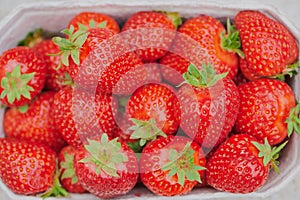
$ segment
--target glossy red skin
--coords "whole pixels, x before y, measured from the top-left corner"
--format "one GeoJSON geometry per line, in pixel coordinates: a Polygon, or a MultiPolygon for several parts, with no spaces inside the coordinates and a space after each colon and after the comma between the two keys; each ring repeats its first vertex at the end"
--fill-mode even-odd
{"type": "Polygon", "coordinates": [[[169,134],[175,134],[178,129],[179,125],[180,117],[180,113],[178,113],[179,109],[179,103],[177,98],[173,90],[169,86],[161,84],[152,83],[141,87],[137,89],[129,99],[126,106],[126,113],[129,118],[134,118],[140,120],[147,121],[151,119],[151,118],[155,119],[157,127],[161,129],[164,133],[169,134]]]}
{"type": "Polygon", "coordinates": [[[129,46],[118,44],[119,40],[118,37],[113,37],[115,33],[107,29],[92,28],[88,30],[89,34],[86,41],[80,50],[80,61],[81,65],[76,65],[70,58],[70,74],[76,84],[89,89],[97,87],[99,91],[110,94],[126,95],[130,94],[141,84],[146,80],[146,70],[142,67],[143,63],[134,52],[128,52],[129,46]]]}
{"type": "MultiPolygon", "coordinates": [[[[35,72],[34,77],[28,82],[28,86],[32,86],[33,90],[34,91],[30,91],[30,99],[28,99],[23,96],[21,96],[20,100],[15,99],[15,100],[11,105],[8,101],[7,97],[1,98],[1,102],[7,106],[20,106],[24,105],[28,103],[43,89],[45,82],[47,69],[44,61],[42,57],[33,50],[28,47],[15,47],[6,51],[1,55],[0,60],[0,80],[6,76],[7,72],[11,72],[19,64],[21,68],[21,74],[27,74],[35,72]]],[[[3,88],[0,86],[0,95],[3,91],[3,88]]]]}
{"type": "MultiPolygon", "coordinates": [[[[254,80],[259,78],[259,76],[255,74],[256,73],[252,71],[250,67],[249,69],[249,65],[246,59],[244,59],[240,58],[239,60],[240,72],[240,76],[244,77],[247,80],[254,80]]],[[[239,75],[238,73],[237,77],[239,75]]]]}
{"type": "Polygon", "coordinates": [[[45,191],[51,187],[53,183],[55,173],[56,165],[56,153],[46,146],[42,144],[38,143],[34,143],[9,139],[0,138],[0,177],[3,183],[13,192],[17,194],[28,195],[32,195],[40,193],[45,191]]]}
{"type": "MultiPolygon", "coordinates": [[[[202,150],[199,145],[188,138],[183,136],[174,136],[170,135],[166,137],[160,137],[155,140],[148,143],[144,148],[141,155],[140,164],[140,174],[141,180],[146,187],[154,193],[159,195],[168,196],[182,195],[190,192],[197,183],[197,181],[193,181],[185,180],[183,188],[178,182],[177,174],[169,178],[166,172],[161,169],[163,165],[169,162],[168,156],[170,149],[174,149],[178,151],[182,151],[185,146],[188,142],[192,142],[191,146],[194,151],[194,163],[203,167],[207,164],[202,150]]],[[[202,180],[204,174],[204,170],[198,170],[199,174],[202,180]]]]}
{"type": "Polygon", "coordinates": [[[158,83],[162,82],[161,67],[159,63],[149,62],[151,63],[145,63],[144,65],[147,73],[146,78],[146,82],[149,83],[158,83]]]}
{"type": "Polygon", "coordinates": [[[169,49],[176,34],[176,29],[172,21],[168,18],[166,14],[157,12],[149,11],[141,11],[143,12],[138,12],[130,16],[122,28],[122,32],[135,30],[141,28],[148,28],[147,33],[143,33],[135,32],[134,38],[145,38],[149,37],[147,41],[149,43],[148,47],[141,43],[141,45],[146,47],[142,49],[138,49],[135,51],[138,55],[143,61],[154,61],[162,57],[169,49]],[[166,29],[163,33],[157,31],[153,28],[157,28],[166,29]],[[156,42],[159,40],[159,43],[156,42]]]}
{"type": "Polygon", "coordinates": [[[133,189],[137,182],[139,172],[137,159],[134,153],[126,144],[121,142],[122,152],[125,153],[128,158],[128,161],[121,164],[116,165],[118,177],[107,175],[102,169],[98,175],[95,172],[97,166],[92,163],[84,163],[79,161],[90,156],[90,154],[82,147],[78,149],[75,158],[74,164],[76,173],[79,179],[79,181],[86,190],[100,198],[112,198],[124,195],[133,189]]]}
{"type": "Polygon", "coordinates": [[[259,152],[252,142],[259,142],[256,138],[248,134],[237,134],[232,136],[227,140],[223,143],[220,146],[216,151],[207,164],[207,171],[206,176],[208,184],[213,187],[219,190],[234,193],[249,193],[255,191],[264,185],[268,176],[270,165],[264,166],[263,159],[258,157],[259,152]]]}
{"type": "Polygon", "coordinates": [[[209,88],[205,88],[193,87],[186,84],[180,88],[177,94],[180,103],[181,117],[181,127],[188,136],[201,145],[208,148],[212,148],[224,140],[230,132],[236,120],[240,103],[238,89],[232,80],[227,77],[219,81],[213,86],[209,88]]]}
{"type": "MultiPolygon", "coordinates": [[[[178,30],[179,34],[174,41],[172,48],[171,53],[167,55],[160,60],[160,63],[168,66],[169,67],[182,74],[187,71],[188,66],[191,62],[196,65],[200,67],[203,62],[207,64],[209,63],[213,65],[217,73],[221,73],[228,72],[228,77],[233,79],[237,73],[238,69],[238,58],[236,54],[222,49],[221,45],[221,39],[220,35],[222,31],[226,31],[224,27],[220,21],[210,16],[201,15],[196,17],[188,19],[178,30]],[[197,53],[192,50],[195,49],[195,45],[196,45],[202,48],[197,53]]],[[[174,82],[174,80],[167,78],[170,76],[162,71],[165,79],[176,85],[180,84],[182,79],[179,79],[178,82],[174,82]]]]}
{"type": "Polygon", "coordinates": [[[48,92],[42,93],[35,98],[34,101],[29,104],[29,108],[25,113],[21,113],[16,107],[12,107],[5,112],[3,123],[4,131],[7,137],[34,142],[39,142],[44,144],[48,146],[55,151],[59,152],[62,147],[66,145],[66,143],[58,132],[56,131],[53,118],[50,114],[53,104],[55,92],[48,92]]]}
{"type": "MultiPolygon", "coordinates": [[[[76,183],[72,183],[72,177],[68,178],[64,178],[60,177],[60,182],[65,189],[69,192],[74,193],[85,193],[86,191],[78,181],[76,183]]],[[[65,147],[58,153],[59,168],[62,175],[66,169],[67,170],[68,169],[62,167],[61,164],[62,162],[66,162],[66,158],[65,155],[67,154],[71,156],[75,157],[76,151],[76,149],[70,145],[65,147]]],[[[73,175],[76,176],[76,174],[73,175]]]]}
{"type": "Polygon", "coordinates": [[[82,24],[90,28],[92,28],[89,26],[91,20],[94,20],[96,26],[96,28],[98,24],[103,22],[106,21],[106,28],[116,33],[119,33],[120,31],[119,25],[118,24],[115,20],[114,18],[103,13],[89,12],[82,12],[78,14],[71,19],[68,25],[68,27],[69,29],[72,24],[74,26],[74,30],[77,31],[78,29],[78,23],[82,24]]]}
{"type": "Polygon", "coordinates": [[[114,119],[116,115],[117,111],[117,100],[113,96],[105,94],[98,93],[94,94],[94,93],[91,94],[86,91],[78,89],[75,90],[69,87],[66,87],[62,89],[55,95],[53,104],[52,113],[57,131],[60,133],[67,143],[75,147],[82,146],[82,142],[85,142],[87,138],[95,136],[105,132],[111,137],[113,136],[116,123],[114,119]]]}
{"type": "Polygon", "coordinates": [[[235,132],[241,132],[250,134],[262,140],[266,137],[271,145],[275,145],[281,143],[287,136],[287,124],[285,122],[289,115],[290,111],[295,105],[295,98],[292,89],[284,82],[274,79],[262,79],[258,79],[238,86],[241,101],[240,99],[241,104],[235,126],[234,128],[235,132]]]}
{"type": "MultiPolygon", "coordinates": [[[[243,51],[250,71],[256,76],[260,77],[265,76],[272,76],[280,73],[290,64],[291,64],[297,60],[299,52],[296,41],[288,30],[283,25],[276,21],[257,11],[249,11],[245,10],[247,11],[242,11],[237,14],[234,19],[236,27],[239,31],[242,44],[243,51]]],[[[246,73],[245,75],[247,78],[248,76],[246,73]]]]}
{"type": "Polygon", "coordinates": [[[160,59],[160,65],[162,65],[161,69],[161,73],[164,80],[169,83],[173,85],[177,86],[184,81],[183,77],[182,76],[187,70],[190,63],[190,62],[183,58],[179,55],[174,53],[170,53],[171,52],[168,53],[160,59]]]}
{"type": "Polygon", "coordinates": [[[46,64],[47,68],[47,70],[45,88],[46,89],[57,91],[63,87],[62,82],[64,81],[62,80],[64,77],[64,73],[68,73],[68,71],[66,67],[62,65],[58,70],[58,67],[60,62],[61,56],[51,56],[48,54],[56,54],[60,52],[60,48],[56,45],[54,44],[52,40],[44,40],[34,45],[33,49],[41,55],[42,55],[46,64]]]}

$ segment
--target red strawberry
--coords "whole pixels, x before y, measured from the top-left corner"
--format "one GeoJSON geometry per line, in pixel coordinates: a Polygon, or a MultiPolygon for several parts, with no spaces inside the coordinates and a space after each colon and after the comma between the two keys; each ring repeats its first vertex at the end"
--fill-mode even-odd
{"type": "Polygon", "coordinates": [[[83,147],[79,148],[75,156],[74,167],[75,165],[75,170],[80,182],[86,190],[101,198],[111,198],[123,195],[131,191],[137,182],[138,178],[138,164],[137,159],[133,151],[124,143],[117,142],[117,139],[109,140],[107,134],[102,134],[101,141],[93,140],[88,140],[88,143],[83,147]]]}
{"type": "Polygon", "coordinates": [[[4,52],[0,58],[0,77],[1,81],[0,94],[1,94],[0,99],[2,103],[8,106],[23,106],[31,101],[42,89],[44,87],[46,74],[46,66],[42,57],[33,50],[27,47],[15,47],[4,52]]]}
{"type": "Polygon", "coordinates": [[[190,62],[189,61],[174,53],[170,53],[170,52],[161,58],[159,62],[161,66],[161,73],[164,80],[169,83],[173,85],[177,86],[184,81],[182,74],[184,74],[187,70],[188,66],[190,62]]]}
{"type": "Polygon", "coordinates": [[[219,147],[207,164],[207,171],[206,175],[208,184],[219,190],[235,193],[249,193],[255,191],[264,185],[268,177],[270,166],[272,166],[278,173],[277,160],[279,151],[284,147],[286,143],[283,144],[277,148],[275,147],[271,147],[267,140],[265,140],[265,144],[261,143],[254,137],[248,134],[238,134],[232,136],[219,147]]]}
{"type": "Polygon", "coordinates": [[[224,79],[225,74],[216,75],[212,66],[203,64],[202,69],[198,71],[197,67],[192,64],[189,67],[188,72],[183,75],[188,84],[184,84],[179,90],[177,94],[180,103],[181,115],[181,123],[180,125],[184,132],[195,141],[207,148],[211,148],[217,145],[227,137],[235,123],[239,107],[239,94],[236,86],[232,80],[226,77],[224,79]]]}
{"type": "Polygon", "coordinates": [[[162,57],[169,49],[176,34],[175,30],[181,23],[181,19],[178,15],[178,13],[174,13],[147,11],[142,11],[131,15],[122,28],[122,32],[127,31],[131,34],[132,33],[134,37],[128,39],[140,40],[138,39],[145,40],[145,45],[144,43],[138,44],[136,52],[140,57],[144,61],[154,61],[162,57]],[[143,31],[139,31],[140,28],[143,31]],[[142,46],[144,48],[138,48],[142,46]]]}
{"type": "Polygon", "coordinates": [[[81,146],[84,141],[89,137],[100,134],[105,132],[111,137],[113,137],[113,133],[116,125],[114,118],[116,116],[117,108],[117,100],[110,95],[102,94],[98,92],[94,95],[89,93],[88,92],[77,88],[65,87],[55,94],[52,113],[57,131],[62,135],[66,142],[75,147],[81,146]]]}
{"type": "Polygon", "coordinates": [[[6,136],[11,138],[15,138],[19,140],[25,140],[35,142],[39,142],[43,143],[53,149],[54,151],[59,152],[62,147],[66,144],[64,140],[56,130],[54,124],[54,120],[52,116],[50,116],[50,112],[52,108],[55,92],[46,92],[39,95],[34,101],[29,104],[28,110],[24,113],[22,113],[15,107],[11,108],[5,113],[3,122],[4,130],[6,136]]]}
{"type": "Polygon", "coordinates": [[[66,146],[59,152],[58,157],[60,173],[61,173],[60,180],[62,185],[68,192],[77,193],[82,193],[86,192],[86,191],[79,182],[77,177],[75,173],[74,164],[74,158],[76,153],[76,149],[74,147],[70,146],[66,146]]]}
{"type": "Polygon", "coordinates": [[[240,58],[239,60],[239,64],[240,70],[236,77],[234,78],[237,79],[239,78],[242,79],[242,82],[247,82],[248,80],[252,80],[257,79],[260,77],[254,74],[256,73],[253,73],[249,67],[249,64],[248,64],[246,59],[240,58]]]}
{"type": "Polygon", "coordinates": [[[186,137],[180,136],[172,136],[170,135],[166,137],[160,137],[155,140],[150,142],[145,146],[141,155],[140,164],[140,173],[141,179],[144,185],[155,194],[166,196],[182,195],[190,192],[197,183],[200,182],[203,176],[206,163],[203,152],[200,146],[186,137]]]}
{"type": "Polygon", "coordinates": [[[180,119],[179,108],[179,103],[172,88],[166,85],[153,83],[141,87],[137,89],[129,99],[126,107],[126,111],[128,118],[132,118],[132,121],[136,124],[130,129],[134,131],[131,136],[132,139],[139,139],[140,137],[141,146],[143,146],[147,140],[155,139],[156,136],[161,135],[169,134],[173,134],[177,131],[179,124],[180,119]]]}
{"type": "Polygon", "coordinates": [[[257,11],[250,11],[246,10],[238,13],[235,17],[235,22],[236,26],[239,31],[243,49],[250,73],[250,75],[245,72],[244,76],[252,80],[257,77],[275,76],[288,74],[300,65],[296,64],[292,64],[297,60],[299,51],[295,40],[290,32],[280,23],[257,11]]]}
{"type": "MultiPolygon", "coordinates": [[[[263,78],[265,79],[258,79],[239,86],[238,87],[240,95],[240,101],[241,105],[239,111],[234,130],[237,132],[248,133],[262,140],[266,137],[271,145],[279,144],[290,134],[292,130],[288,130],[288,124],[286,121],[289,117],[292,108],[295,107],[295,98],[292,89],[284,82],[279,80],[263,78]]],[[[293,121],[291,121],[291,125],[293,125],[293,121]]]]}
{"type": "Polygon", "coordinates": [[[89,89],[94,88],[98,85],[98,90],[108,93],[121,94],[131,94],[137,86],[146,79],[146,72],[144,68],[140,66],[143,64],[135,53],[129,51],[130,48],[127,45],[121,44],[122,38],[117,36],[112,37],[115,33],[107,29],[101,28],[81,29],[76,32],[75,33],[71,25],[71,28],[63,31],[69,37],[67,39],[56,37],[52,40],[59,46],[60,46],[62,58],[62,64],[69,67],[69,71],[76,84],[89,89]]]}
{"type": "Polygon", "coordinates": [[[47,191],[47,194],[51,194],[55,190],[57,195],[68,195],[61,187],[55,178],[56,166],[56,153],[46,146],[41,144],[0,138],[0,177],[5,185],[13,192],[19,194],[28,195],[32,195],[47,191]]]}
{"type": "Polygon", "coordinates": [[[62,67],[58,68],[61,59],[60,56],[51,56],[48,54],[56,54],[60,52],[60,50],[58,46],[54,44],[52,40],[48,39],[50,40],[44,40],[35,45],[33,48],[35,51],[42,55],[46,64],[47,68],[47,69],[45,88],[48,89],[57,91],[64,86],[62,85],[63,81],[64,76],[65,78],[65,73],[69,73],[66,67],[62,67]]]}
{"type": "Polygon", "coordinates": [[[201,15],[197,17],[188,19],[178,30],[178,32],[170,53],[161,59],[160,63],[174,70],[172,73],[174,75],[169,75],[170,69],[165,72],[162,70],[165,79],[173,84],[177,85],[181,83],[182,79],[178,77],[177,73],[182,74],[187,71],[190,62],[191,62],[200,67],[203,62],[212,64],[214,66],[217,73],[221,73],[228,72],[228,77],[233,79],[237,73],[238,69],[238,58],[235,52],[241,54],[239,49],[240,43],[238,36],[238,33],[232,25],[228,21],[227,28],[227,34],[224,27],[220,21],[210,16],[201,15]]]}
{"type": "Polygon", "coordinates": [[[105,23],[107,29],[119,34],[120,30],[118,23],[111,17],[103,13],[89,12],[81,12],[72,18],[69,23],[68,27],[69,29],[72,25],[73,26],[75,31],[77,31],[79,27],[79,24],[83,25],[89,28],[95,28],[99,25],[97,24],[105,23]],[[92,25],[91,23],[92,20],[92,25]]]}
{"type": "Polygon", "coordinates": [[[146,82],[151,83],[158,83],[162,82],[161,69],[160,64],[151,62],[152,63],[145,63],[144,66],[147,74],[146,77],[146,82]]]}

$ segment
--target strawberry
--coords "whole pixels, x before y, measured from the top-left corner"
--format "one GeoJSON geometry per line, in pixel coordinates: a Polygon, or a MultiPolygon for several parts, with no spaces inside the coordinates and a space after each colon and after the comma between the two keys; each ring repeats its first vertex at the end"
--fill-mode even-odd
{"type": "Polygon", "coordinates": [[[124,94],[131,94],[136,89],[136,85],[146,80],[146,70],[142,67],[138,67],[143,64],[136,54],[129,51],[129,47],[126,45],[120,44],[122,38],[118,37],[112,37],[115,33],[105,28],[92,28],[88,29],[82,28],[75,32],[73,25],[71,28],[63,31],[68,37],[68,39],[57,37],[53,38],[54,43],[60,46],[61,52],[59,53],[62,56],[61,60],[63,65],[68,66],[70,75],[78,85],[89,89],[94,88],[98,85],[98,89],[105,93],[124,94]]]}
{"type": "Polygon", "coordinates": [[[53,104],[54,97],[55,93],[49,91],[39,95],[29,104],[28,109],[25,113],[20,112],[16,107],[12,107],[5,112],[3,123],[4,129],[6,136],[11,138],[15,138],[19,140],[25,140],[35,142],[39,142],[43,143],[48,146],[55,151],[59,152],[62,147],[66,144],[64,140],[56,130],[54,124],[54,119],[50,114],[53,104]]]}
{"type": "Polygon", "coordinates": [[[279,80],[263,78],[252,81],[239,86],[238,87],[240,95],[240,104],[241,104],[234,129],[237,132],[248,133],[262,140],[266,137],[271,145],[275,145],[281,143],[292,131],[290,126],[298,126],[296,122],[291,121],[290,125],[286,122],[292,110],[295,106],[295,97],[291,88],[284,82],[279,80]]]}
{"type": "Polygon", "coordinates": [[[203,64],[200,71],[199,71],[197,67],[192,64],[190,64],[188,72],[183,75],[185,81],[178,91],[177,96],[180,102],[181,116],[181,123],[180,125],[184,132],[195,141],[207,148],[212,148],[217,145],[223,140],[225,139],[230,132],[234,124],[237,117],[239,106],[239,95],[237,87],[231,79],[226,77],[226,73],[222,74],[216,75],[212,66],[203,64]]]}
{"type": "Polygon", "coordinates": [[[245,71],[243,71],[246,78],[252,80],[258,77],[271,77],[275,76],[280,77],[287,74],[292,75],[292,72],[300,65],[296,62],[299,53],[298,47],[294,38],[290,32],[279,22],[272,19],[258,11],[250,11],[246,10],[238,13],[234,19],[236,27],[239,31],[246,62],[249,69],[245,71]]]}
{"type": "Polygon", "coordinates": [[[187,70],[187,66],[189,65],[189,61],[178,55],[174,53],[169,52],[159,60],[159,62],[161,66],[161,73],[164,80],[169,83],[173,85],[177,86],[184,81],[182,74],[184,74],[187,70]]]}
{"type": "Polygon", "coordinates": [[[286,142],[278,147],[271,147],[266,138],[264,144],[260,142],[254,137],[248,134],[237,134],[232,136],[222,144],[220,146],[216,151],[207,164],[207,171],[206,175],[208,184],[219,190],[234,193],[249,193],[257,190],[264,185],[267,179],[271,165],[279,173],[277,157],[279,157],[278,153],[286,144],[286,142]]]}
{"type": "Polygon", "coordinates": [[[77,150],[75,157],[74,165],[76,174],[80,182],[86,190],[101,198],[111,198],[123,195],[131,191],[137,182],[138,178],[138,164],[137,159],[133,151],[124,143],[117,141],[117,138],[109,141],[107,134],[103,134],[100,141],[96,140],[88,140],[87,144],[77,150]]]}
{"type": "Polygon", "coordinates": [[[199,145],[188,138],[183,136],[174,136],[170,135],[166,137],[160,137],[155,140],[148,143],[143,149],[140,160],[140,172],[141,180],[146,187],[154,193],[159,195],[168,196],[181,195],[190,192],[197,183],[200,182],[203,176],[206,163],[202,149],[199,145]]]}
{"type": "Polygon", "coordinates": [[[162,73],[165,79],[173,84],[177,85],[181,83],[182,79],[178,78],[178,73],[182,74],[186,72],[191,61],[197,66],[201,66],[202,62],[206,63],[210,63],[214,66],[217,73],[221,73],[228,72],[228,77],[233,79],[237,73],[238,69],[238,58],[236,52],[242,56],[240,49],[240,43],[238,33],[228,20],[227,27],[227,32],[220,21],[210,16],[200,15],[200,16],[188,19],[178,30],[178,32],[170,53],[161,59],[160,63],[172,69],[170,69],[162,73]],[[170,71],[174,75],[169,75],[170,71]]]}
{"type": "Polygon", "coordinates": [[[169,13],[167,12],[143,11],[132,14],[127,20],[122,28],[122,32],[128,31],[130,35],[133,34],[133,38],[137,40],[144,40],[145,44],[144,43],[138,44],[138,49],[135,51],[140,57],[143,61],[154,61],[162,57],[169,49],[176,34],[175,30],[181,23],[181,19],[178,13],[172,12],[169,13]]]}
{"type": "Polygon", "coordinates": [[[112,17],[107,15],[103,13],[89,12],[82,12],[78,14],[71,19],[68,25],[68,29],[69,28],[72,26],[74,27],[74,31],[76,31],[80,28],[79,25],[81,25],[85,26],[89,28],[95,28],[99,26],[99,24],[104,23],[106,24],[106,28],[114,32],[115,33],[119,33],[120,31],[120,29],[118,23],[112,17]]]}
{"type": "Polygon", "coordinates": [[[27,47],[15,47],[4,52],[0,58],[0,77],[1,81],[0,94],[0,101],[7,106],[23,106],[31,101],[43,88],[45,83],[46,71],[47,71],[45,63],[42,57],[38,55],[35,51],[27,47]]]}
{"type": "Polygon", "coordinates": [[[81,186],[81,185],[78,180],[78,178],[75,173],[74,164],[74,158],[76,153],[76,149],[70,145],[65,147],[59,152],[58,157],[60,173],[61,173],[60,180],[62,185],[68,192],[77,193],[83,193],[87,191],[81,186]]]}
{"type": "Polygon", "coordinates": [[[38,143],[34,143],[9,139],[0,138],[0,177],[5,185],[12,191],[17,194],[28,195],[32,195],[47,191],[47,195],[61,195],[65,196],[67,195],[66,191],[62,188],[59,183],[56,179],[56,153],[46,146],[42,144],[38,143]]]}
{"type": "Polygon", "coordinates": [[[67,143],[75,147],[81,146],[84,141],[89,137],[105,132],[111,137],[113,137],[113,133],[116,125],[114,118],[117,112],[117,100],[112,96],[107,94],[103,94],[98,91],[95,95],[81,89],[74,87],[63,87],[60,91],[56,93],[54,97],[54,101],[52,111],[52,115],[54,119],[56,129],[60,133],[67,143]]]}
{"type": "Polygon", "coordinates": [[[176,133],[179,125],[180,118],[179,109],[179,103],[172,88],[166,85],[153,83],[151,83],[141,87],[137,89],[129,99],[126,106],[126,111],[128,118],[131,118],[135,125],[130,129],[134,131],[131,135],[131,139],[140,139],[141,147],[145,144],[147,140],[155,139],[159,135],[163,136],[166,134],[172,134],[176,133]]]}
{"type": "Polygon", "coordinates": [[[57,91],[61,88],[63,87],[63,83],[62,79],[64,78],[64,74],[69,72],[66,68],[67,67],[62,67],[58,68],[60,61],[60,56],[49,56],[52,54],[57,54],[60,50],[58,46],[54,44],[52,40],[48,39],[49,40],[44,40],[40,42],[33,47],[34,50],[43,56],[45,62],[47,67],[46,81],[45,85],[45,89],[47,89],[57,91]]]}
{"type": "Polygon", "coordinates": [[[145,63],[144,66],[147,74],[146,77],[146,83],[158,83],[162,82],[161,68],[160,64],[152,62],[148,63],[145,63]]]}

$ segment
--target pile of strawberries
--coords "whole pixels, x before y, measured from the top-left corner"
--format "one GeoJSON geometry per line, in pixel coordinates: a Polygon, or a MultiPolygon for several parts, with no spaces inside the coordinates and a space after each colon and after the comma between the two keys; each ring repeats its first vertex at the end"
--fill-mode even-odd
{"type": "Polygon", "coordinates": [[[182,195],[206,186],[233,193],[248,193],[258,190],[266,183],[271,166],[279,173],[278,162],[279,153],[284,147],[293,132],[300,132],[299,106],[291,88],[284,80],[293,76],[298,69],[298,45],[291,33],[280,23],[257,11],[244,10],[238,13],[232,23],[229,19],[226,24],[211,16],[201,15],[182,21],[178,13],[157,11],[138,12],[130,16],[122,27],[111,17],[102,13],[82,12],[71,19],[66,29],[62,31],[62,35],[49,38],[31,36],[22,42],[22,46],[15,47],[3,52],[0,58],[0,100],[6,108],[3,121],[5,138],[0,138],[0,178],[9,189],[17,194],[43,196],[66,196],[70,193],[91,193],[101,198],[111,198],[127,194],[137,185],[143,185],[156,194],[166,196],[182,195]]]}

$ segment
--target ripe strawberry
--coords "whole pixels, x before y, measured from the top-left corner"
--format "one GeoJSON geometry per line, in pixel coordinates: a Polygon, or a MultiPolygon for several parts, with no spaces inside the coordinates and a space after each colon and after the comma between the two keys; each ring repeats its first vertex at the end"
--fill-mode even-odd
{"type": "Polygon", "coordinates": [[[228,72],[228,77],[233,79],[237,73],[238,69],[238,58],[236,54],[237,53],[243,56],[239,49],[240,47],[240,42],[238,37],[238,33],[232,25],[231,26],[228,20],[227,27],[227,34],[224,27],[220,21],[210,16],[200,15],[200,16],[188,19],[178,30],[178,32],[170,53],[163,57],[160,61],[160,63],[172,69],[166,71],[162,70],[163,77],[171,83],[176,85],[180,84],[182,80],[178,75],[186,72],[190,63],[191,62],[200,67],[202,63],[210,63],[214,66],[217,73],[221,73],[228,72]],[[172,75],[168,74],[172,72],[172,75]]]}
{"type": "Polygon", "coordinates": [[[153,83],[151,83],[137,89],[129,99],[126,107],[126,111],[128,118],[132,118],[132,121],[136,124],[130,129],[134,131],[131,136],[132,139],[140,139],[141,147],[145,144],[147,140],[155,139],[157,135],[173,134],[177,131],[179,124],[180,118],[179,107],[179,103],[172,88],[166,85],[153,83]]]}
{"type": "Polygon", "coordinates": [[[237,85],[241,85],[238,83],[244,83],[249,81],[247,80],[252,80],[260,78],[253,73],[252,72],[248,66],[248,64],[246,60],[247,59],[244,59],[240,58],[239,61],[239,65],[240,69],[237,75],[234,80],[235,81],[237,85]]]}
{"type": "Polygon", "coordinates": [[[295,40],[290,32],[281,24],[258,11],[250,11],[246,10],[238,13],[235,17],[235,22],[236,26],[239,31],[242,44],[242,47],[249,70],[243,71],[246,78],[252,80],[258,77],[281,76],[287,74],[291,75],[292,71],[300,65],[298,64],[292,64],[297,60],[299,51],[295,40]],[[250,74],[246,72],[250,70],[250,74]]]}
{"type": "Polygon", "coordinates": [[[50,113],[53,106],[53,102],[55,93],[50,91],[41,94],[36,97],[29,105],[28,109],[25,113],[21,113],[15,106],[11,108],[5,112],[3,123],[4,129],[6,136],[11,138],[15,138],[19,140],[24,140],[43,143],[48,146],[55,151],[59,152],[62,147],[66,144],[64,140],[56,130],[54,124],[54,120],[50,113]]]}
{"type": "Polygon", "coordinates": [[[103,13],[89,12],[81,12],[72,18],[69,23],[68,27],[69,29],[72,25],[73,26],[75,31],[76,31],[80,28],[79,27],[80,24],[89,28],[96,28],[99,24],[104,23],[106,24],[106,28],[114,32],[115,33],[119,33],[120,31],[120,29],[118,23],[111,17],[103,13]],[[91,22],[92,20],[92,24],[91,26],[91,22]]]}
{"type": "Polygon", "coordinates": [[[177,13],[171,12],[170,13],[166,12],[142,11],[131,15],[125,23],[122,29],[122,32],[128,31],[129,35],[132,33],[133,37],[128,39],[133,39],[134,41],[145,40],[138,44],[134,43],[134,45],[138,45],[136,52],[140,58],[144,61],[154,61],[162,57],[169,49],[176,34],[175,30],[181,23],[181,19],[177,13]]]}
{"type": "Polygon", "coordinates": [[[205,147],[211,148],[219,144],[223,140],[225,139],[230,132],[236,120],[239,107],[239,95],[237,87],[231,79],[226,77],[226,74],[222,74],[216,75],[212,66],[203,64],[200,71],[192,63],[189,67],[188,72],[183,75],[186,83],[179,90],[177,94],[180,103],[181,115],[181,123],[180,125],[184,132],[195,141],[205,147]]]}
{"type": "Polygon", "coordinates": [[[52,115],[54,119],[56,129],[60,133],[67,143],[75,147],[82,146],[82,142],[83,142],[89,137],[103,133],[107,133],[111,137],[113,137],[113,133],[116,125],[114,118],[117,112],[117,100],[113,96],[106,94],[102,94],[98,92],[95,95],[83,90],[73,87],[65,87],[55,94],[53,106],[52,111],[52,115]]]}
{"type": "Polygon", "coordinates": [[[162,82],[161,69],[161,68],[160,64],[152,62],[150,63],[145,63],[144,66],[147,74],[146,77],[146,83],[158,83],[162,82]]]}
{"type": "Polygon", "coordinates": [[[254,137],[248,134],[237,134],[232,136],[227,140],[221,144],[207,164],[207,171],[206,175],[208,184],[219,190],[235,193],[249,193],[255,191],[265,184],[271,165],[279,173],[277,157],[279,157],[278,153],[286,144],[285,142],[277,148],[275,147],[271,147],[266,138],[264,144],[260,142],[254,137]]]}
{"type": "Polygon", "coordinates": [[[295,98],[292,89],[284,82],[279,80],[262,78],[238,86],[238,88],[240,95],[240,101],[241,105],[239,111],[234,130],[237,132],[247,133],[252,135],[259,139],[267,138],[271,145],[275,145],[281,143],[288,135],[293,130],[288,130],[288,124],[286,121],[289,117],[292,108],[295,107],[295,98]]]}
{"type": "Polygon", "coordinates": [[[148,143],[144,148],[141,155],[140,164],[140,172],[141,180],[146,187],[154,193],[159,195],[168,196],[180,195],[188,193],[201,179],[203,176],[206,163],[202,149],[199,145],[188,138],[183,136],[174,136],[170,135],[166,137],[160,137],[155,140],[148,143]]]}
{"type": "Polygon", "coordinates": [[[77,177],[75,173],[74,164],[74,158],[76,153],[76,149],[70,145],[65,147],[59,152],[58,157],[60,173],[61,173],[60,180],[62,185],[68,192],[77,193],[82,193],[86,192],[86,191],[79,182],[77,177]]]}
{"type": "Polygon", "coordinates": [[[17,194],[32,195],[47,191],[48,194],[52,194],[55,189],[57,195],[68,195],[61,187],[55,178],[56,166],[56,153],[46,146],[42,144],[38,143],[34,143],[9,139],[0,138],[0,177],[5,185],[12,191],[17,194]]]}
{"type": "Polygon", "coordinates": [[[46,66],[44,62],[42,57],[33,50],[27,47],[15,47],[4,52],[0,58],[0,78],[1,82],[0,93],[0,101],[4,104],[8,106],[23,106],[31,101],[42,89],[44,87],[46,74],[46,66]]]}
{"type": "Polygon", "coordinates": [[[33,47],[34,50],[43,56],[45,62],[47,67],[46,81],[45,85],[45,89],[47,89],[57,91],[61,88],[63,87],[63,82],[64,74],[68,72],[67,68],[62,66],[63,67],[58,68],[61,58],[60,56],[51,56],[48,54],[55,54],[59,53],[60,50],[58,46],[54,44],[52,40],[48,39],[50,40],[44,40],[40,42],[33,47]]]}
{"type": "Polygon", "coordinates": [[[101,141],[93,140],[88,140],[88,142],[85,146],[78,149],[75,158],[74,164],[75,170],[80,182],[86,190],[101,198],[111,198],[123,195],[131,191],[137,182],[138,176],[138,164],[137,159],[133,151],[124,143],[117,142],[117,138],[109,141],[107,134],[102,134],[101,141]]]}
{"type": "Polygon", "coordinates": [[[144,68],[139,66],[143,64],[136,54],[129,51],[129,46],[120,43],[123,38],[117,37],[112,37],[115,33],[105,28],[91,28],[87,30],[84,28],[74,32],[74,27],[71,26],[71,28],[63,31],[68,37],[67,39],[56,37],[53,39],[55,44],[60,46],[62,58],[61,59],[63,65],[68,66],[70,75],[76,84],[89,89],[94,88],[98,85],[98,89],[105,93],[124,94],[131,94],[136,89],[136,85],[138,85],[146,79],[146,72],[144,68]]]}

